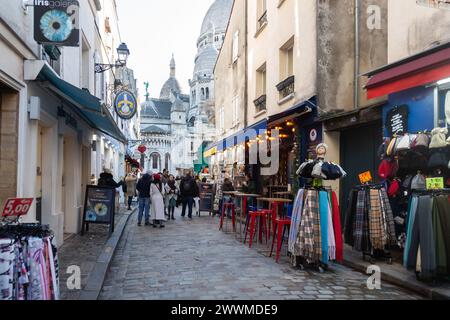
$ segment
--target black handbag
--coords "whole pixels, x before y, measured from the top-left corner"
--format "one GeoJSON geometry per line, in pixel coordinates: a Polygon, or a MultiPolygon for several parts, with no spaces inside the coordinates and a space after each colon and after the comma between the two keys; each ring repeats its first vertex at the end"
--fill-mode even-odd
{"type": "Polygon", "coordinates": [[[322,173],[328,178],[325,180],[334,180],[338,179],[342,177],[342,173],[338,166],[334,164],[329,162],[326,162],[322,164],[322,173]]]}

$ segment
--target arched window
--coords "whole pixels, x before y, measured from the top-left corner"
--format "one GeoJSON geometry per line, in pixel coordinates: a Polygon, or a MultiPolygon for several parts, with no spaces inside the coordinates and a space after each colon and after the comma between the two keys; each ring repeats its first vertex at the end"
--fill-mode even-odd
{"type": "Polygon", "coordinates": [[[157,170],[159,169],[160,158],[161,158],[159,154],[158,153],[154,153],[151,155],[152,169],[157,170]]]}
{"type": "Polygon", "coordinates": [[[171,158],[169,153],[166,153],[165,158],[165,169],[170,170],[169,165],[170,160],[171,158]]]}
{"type": "Polygon", "coordinates": [[[209,88],[206,88],[206,100],[210,99],[209,98],[209,88]]]}
{"type": "Polygon", "coordinates": [[[205,89],[203,88],[201,88],[202,98],[203,100],[205,97],[205,89]]]}

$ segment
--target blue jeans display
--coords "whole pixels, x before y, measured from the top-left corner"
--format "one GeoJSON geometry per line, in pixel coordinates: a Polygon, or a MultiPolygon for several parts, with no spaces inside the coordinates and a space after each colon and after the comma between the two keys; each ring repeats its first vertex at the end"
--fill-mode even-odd
{"type": "Polygon", "coordinates": [[[150,211],[151,199],[149,198],[139,198],[139,204],[138,223],[141,224],[142,222],[142,218],[144,214],[145,216],[145,223],[147,224],[149,223],[150,215],[150,211]]]}

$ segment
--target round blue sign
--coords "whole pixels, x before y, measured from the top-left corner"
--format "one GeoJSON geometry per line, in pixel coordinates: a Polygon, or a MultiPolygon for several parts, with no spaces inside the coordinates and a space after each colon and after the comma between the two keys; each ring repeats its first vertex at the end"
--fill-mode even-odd
{"type": "Polygon", "coordinates": [[[128,120],[132,118],[136,115],[137,109],[137,102],[135,97],[131,92],[124,90],[126,91],[120,91],[116,96],[114,104],[115,110],[119,117],[123,119],[128,120]]]}

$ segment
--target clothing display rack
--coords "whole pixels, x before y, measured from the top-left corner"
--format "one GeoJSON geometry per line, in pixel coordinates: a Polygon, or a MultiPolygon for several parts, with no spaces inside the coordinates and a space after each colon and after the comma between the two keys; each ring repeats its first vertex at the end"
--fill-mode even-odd
{"type": "Polygon", "coordinates": [[[299,190],[297,195],[293,207],[291,228],[289,236],[288,249],[291,255],[292,262],[294,266],[299,266],[303,269],[311,267],[316,268],[323,273],[328,267],[330,261],[343,262],[343,242],[341,230],[340,211],[336,194],[328,188],[318,187],[317,188],[309,187],[299,190]]]}
{"type": "Polygon", "coordinates": [[[385,259],[388,264],[392,264],[392,256],[390,251],[390,247],[397,244],[394,219],[393,214],[387,193],[384,184],[367,184],[354,187],[350,194],[349,203],[346,214],[344,231],[345,243],[353,247],[353,249],[363,253],[363,259],[369,258],[371,262],[377,259],[385,259]]]}
{"type": "Polygon", "coordinates": [[[39,224],[22,224],[18,223],[2,222],[0,226],[0,300],[59,300],[59,276],[57,250],[52,243],[54,236],[47,226],[39,224]]]}
{"type": "Polygon", "coordinates": [[[409,269],[416,271],[417,279],[427,281],[442,277],[448,279],[450,275],[450,235],[450,189],[441,189],[439,190],[421,190],[413,192],[409,205],[407,223],[407,234],[404,255],[404,266],[409,269]]]}

